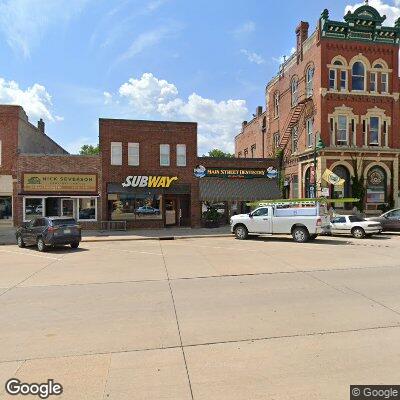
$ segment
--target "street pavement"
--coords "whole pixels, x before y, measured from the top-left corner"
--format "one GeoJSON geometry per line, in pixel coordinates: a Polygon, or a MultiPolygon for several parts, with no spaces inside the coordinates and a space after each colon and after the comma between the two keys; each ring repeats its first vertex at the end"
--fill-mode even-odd
{"type": "Polygon", "coordinates": [[[232,237],[194,238],[166,241],[152,240],[85,242],[76,251],[65,247],[42,253],[33,248],[20,249],[13,245],[0,246],[0,399],[33,398],[28,396],[9,396],[4,389],[5,382],[13,377],[29,383],[53,379],[63,385],[62,399],[167,399],[174,400],[349,399],[349,384],[398,384],[400,380],[400,235],[383,235],[365,240],[323,237],[307,244],[298,244],[286,237],[264,237],[239,242],[232,237]]]}

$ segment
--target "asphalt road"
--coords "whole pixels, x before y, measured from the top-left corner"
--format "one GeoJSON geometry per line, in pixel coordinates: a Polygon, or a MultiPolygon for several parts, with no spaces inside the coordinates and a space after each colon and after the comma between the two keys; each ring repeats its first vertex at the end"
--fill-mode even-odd
{"type": "Polygon", "coordinates": [[[51,378],[63,385],[62,399],[168,399],[172,400],[349,399],[349,384],[400,384],[400,236],[387,236],[373,239],[321,238],[312,243],[297,244],[286,238],[265,238],[243,241],[227,238],[186,239],[171,241],[147,241],[85,243],[77,250],[63,248],[43,253],[14,246],[0,246],[0,399],[16,399],[4,392],[4,383],[13,376],[24,382],[45,382],[51,378]]]}

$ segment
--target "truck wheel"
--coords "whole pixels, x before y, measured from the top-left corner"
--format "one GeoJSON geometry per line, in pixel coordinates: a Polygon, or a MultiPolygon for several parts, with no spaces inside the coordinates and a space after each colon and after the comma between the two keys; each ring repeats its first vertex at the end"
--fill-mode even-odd
{"type": "Polygon", "coordinates": [[[361,239],[365,237],[365,232],[363,228],[359,227],[354,227],[351,232],[353,237],[357,239],[361,239]]]}
{"type": "Polygon", "coordinates": [[[310,234],[309,240],[312,241],[316,239],[318,235],[316,234],[312,234],[311,236],[310,234]]]}
{"type": "Polygon", "coordinates": [[[37,247],[40,252],[42,252],[46,251],[46,246],[42,238],[39,238],[37,241],[37,247]]]}
{"type": "Polygon", "coordinates": [[[248,235],[248,231],[246,227],[243,225],[239,225],[235,228],[234,233],[235,231],[235,237],[240,240],[244,240],[247,239],[248,235]]]}
{"type": "Polygon", "coordinates": [[[23,240],[21,235],[18,235],[17,238],[17,243],[18,247],[22,248],[25,247],[25,244],[23,240]]]}
{"type": "Polygon", "coordinates": [[[309,233],[307,229],[302,227],[295,227],[292,233],[292,236],[295,242],[302,243],[306,242],[308,241],[310,237],[309,233]]]}
{"type": "Polygon", "coordinates": [[[75,249],[79,247],[79,242],[73,242],[75,243],[71,243],[70,245],[72,249],[75,249]]]}

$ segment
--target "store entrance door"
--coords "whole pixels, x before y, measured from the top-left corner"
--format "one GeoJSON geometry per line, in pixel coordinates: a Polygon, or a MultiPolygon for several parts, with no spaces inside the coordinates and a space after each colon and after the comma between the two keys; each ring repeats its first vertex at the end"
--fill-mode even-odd
{"type": "Polygon", "coordinates": [[[165,203],[165,226],[190,226],[190,195],[178,195],[172,196],[168,195],[170,196],[166,196],[165,203]]]}
{"type": "Polygon", "coordinates": [[[178,211],[177,203],[177,199],[175,198],[166,198],[165,203],[165,225],[168,226],[176,226],[177,224],[177,209],[178,211]]]}
{"type": "Polygon", "coordinates": [[[69,217],[73,218],[74,216],[74,200],[72,199],[61,199],[61,216],[65,217],[69,217]]]}
{"type": "Polygon", "coordinates": [[[12,225],[12,196],[0,196],[0,226],[3,225],[12,225]]]}

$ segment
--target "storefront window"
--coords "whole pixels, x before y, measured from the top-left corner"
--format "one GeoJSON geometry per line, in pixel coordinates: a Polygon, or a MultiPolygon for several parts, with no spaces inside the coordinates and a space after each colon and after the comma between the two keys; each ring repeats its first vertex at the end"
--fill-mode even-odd
{"type": "Polygon", "coordinates": [[[78,201],[78,220],[95,220],[97,219],[96,214],[97,214],[96,209],[96,202],[97,204],[96,198],[91,197],[93,198],[79,198],[78,201]]]}
{"type": "Polygon", "coordinates": [[[154,194],[149,195],[129,194],[116,194],[116,200],[110,201],[108,205],[112,207],[111,220],[147,220],[162,219],[162,195],[154,194]]]}
{"type": "Polygon", "coordinates": [[[0,220],[7,220],[12,219],[12,197],[10,196],[0,196],[0,220]]]}
{"type": "Polygon", "coordinates": [[[25,198],[24,207],[24,220],[27,221],[31,220],[37,217],[43,216],[44,215],[43,211],[44,209],[44,199],[42,198],[25,198]]]}

